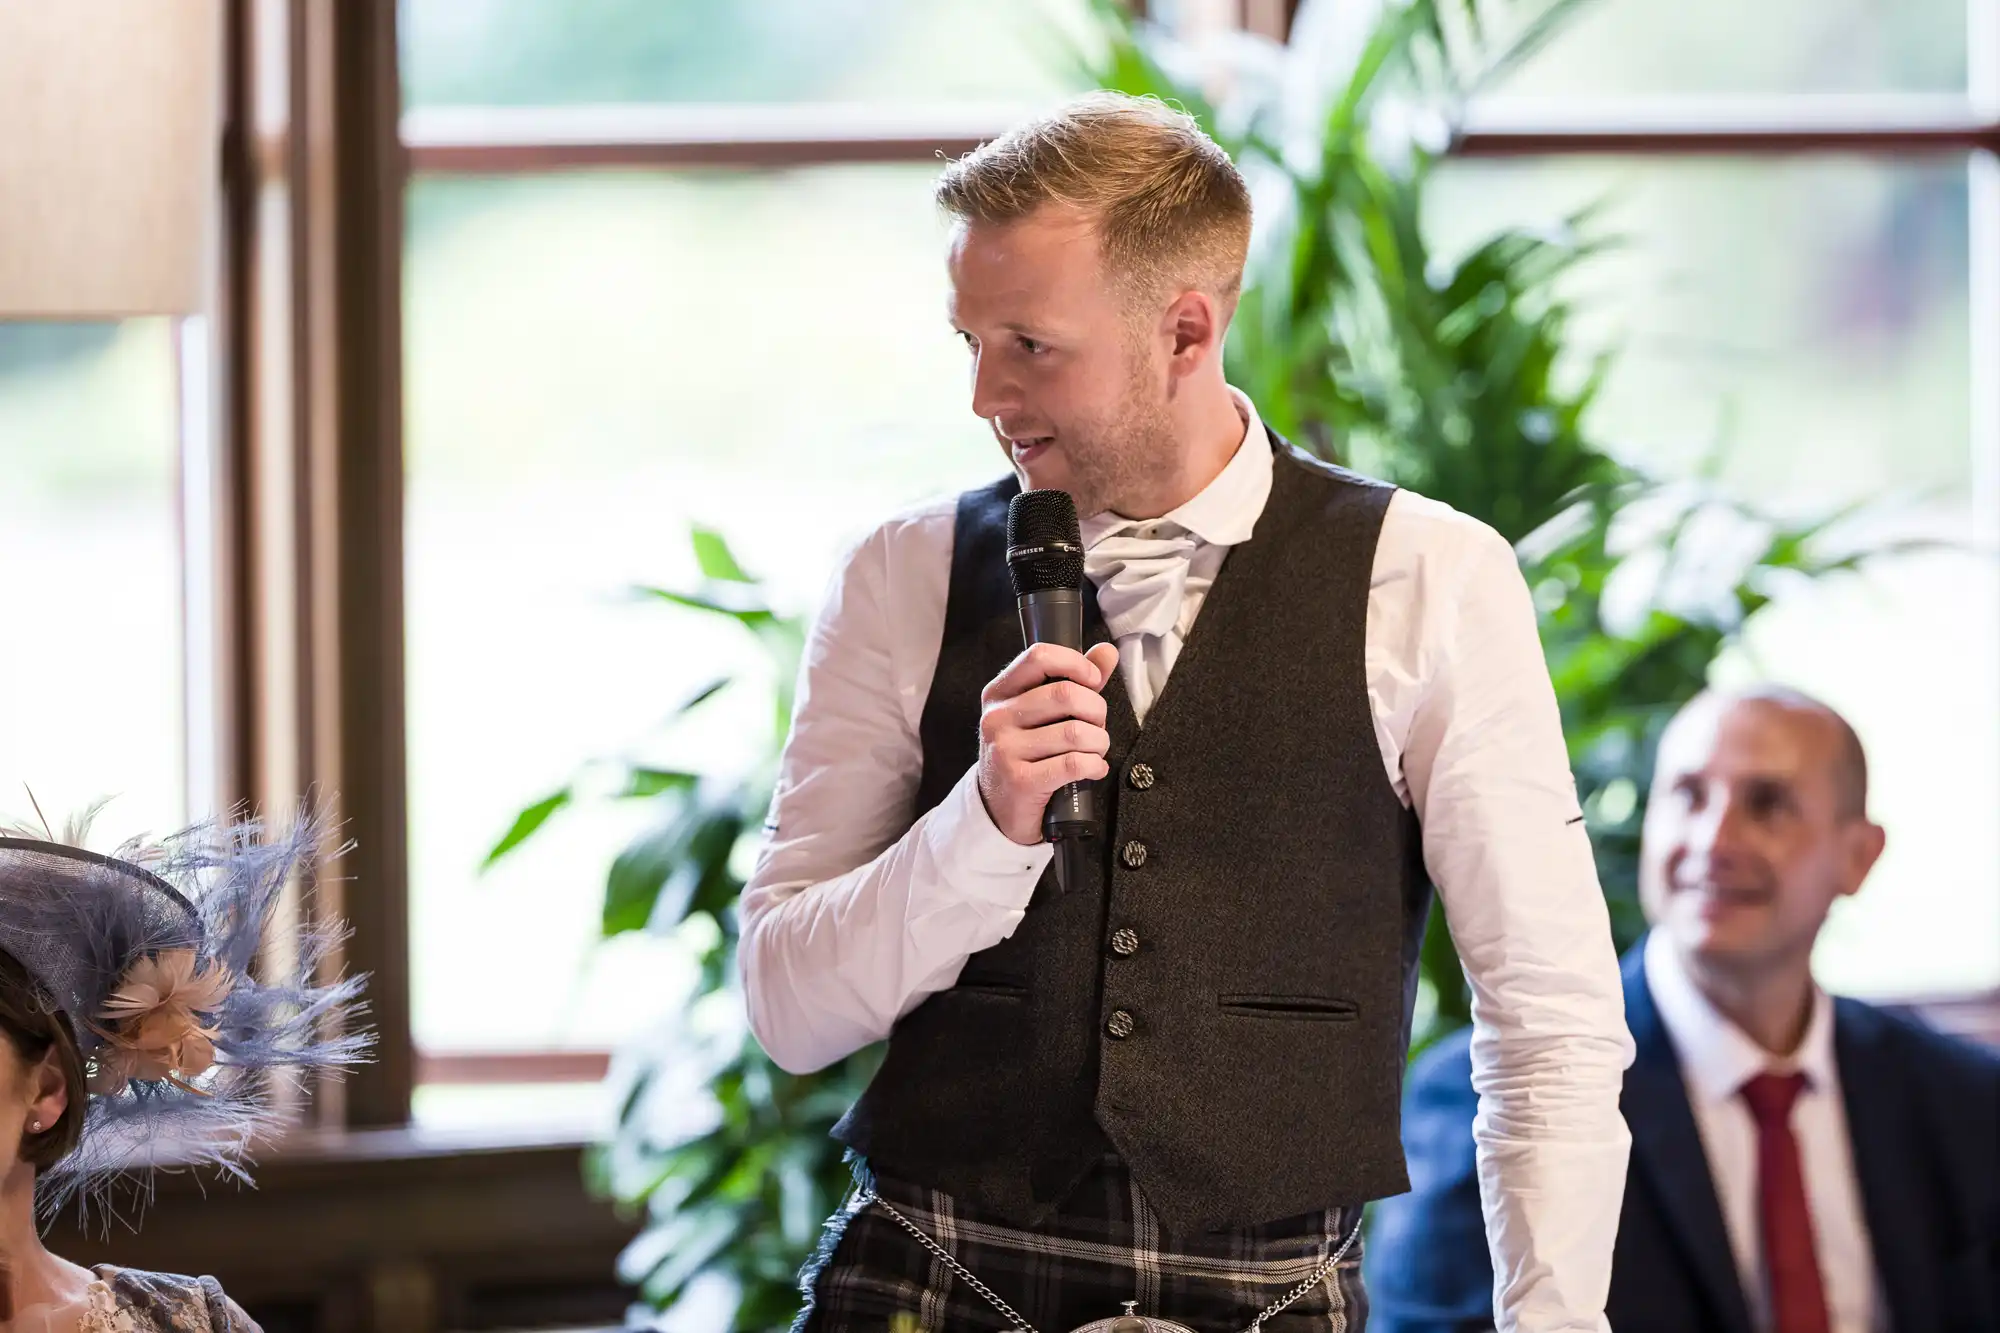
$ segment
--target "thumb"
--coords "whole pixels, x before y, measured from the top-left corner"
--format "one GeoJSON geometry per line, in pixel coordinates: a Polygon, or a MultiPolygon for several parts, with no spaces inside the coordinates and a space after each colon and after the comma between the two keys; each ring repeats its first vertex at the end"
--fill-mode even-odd
{"type": "Polygon", "coordinates": [[[1107,642],[1094,645],[1085,655],[1090,662],[1099,669],[1103,677],[1099,687],[1100,691],[1109,681],[1118,661],[1118,650],[1115,645],[1107,642]]]}

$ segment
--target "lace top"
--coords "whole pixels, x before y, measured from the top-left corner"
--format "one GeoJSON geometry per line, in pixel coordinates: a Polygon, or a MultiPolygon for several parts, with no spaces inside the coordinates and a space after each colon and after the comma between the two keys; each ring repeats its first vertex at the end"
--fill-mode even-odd
{"type": "Polygon", "coordinates": [[[213,1277],[190,1277],[100,1266],[94,1270],[97,1278],[87,1289],[87,1304],[79,1325],[79,1333],[262,1333],[257,1324],[234,1302],[227,1297],[213,1277]]]}

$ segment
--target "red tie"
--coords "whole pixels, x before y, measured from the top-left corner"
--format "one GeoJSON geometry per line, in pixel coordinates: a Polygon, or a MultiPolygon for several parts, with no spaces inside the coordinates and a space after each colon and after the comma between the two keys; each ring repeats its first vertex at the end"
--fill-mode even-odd
{"type": "Polygon", "coordinates": [[[1751,1079],[1740,1091],[1758,1127],[1758,1194],[1764,1258],[1769,1282],[1773,1333],[1829,1333],[1830,1323],[1814,1243],[1812,1223],[1799,1150],[1790,1123],[1791,1110],[1806,1081],[1802,1073],[1782,1074],[1766,1073],[1751,1079]]]}

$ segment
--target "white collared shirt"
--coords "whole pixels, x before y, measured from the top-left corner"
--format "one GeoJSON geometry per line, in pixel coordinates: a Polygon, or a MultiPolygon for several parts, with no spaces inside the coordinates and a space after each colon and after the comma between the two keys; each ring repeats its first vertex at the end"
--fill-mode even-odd
{"type": "MultiPolygon", "coordinates": [[[[1100,554],[1114,544],[1105,539],[1128,535],[1143,539],[1181,535],[1195,544],[1185,561],[1186,573],[1170,645],[1162,645],[1150,635],[1116,634],[1119,664],[1135,719],[1142,723],[1156,693],[1156,682],[1164,678],[1205,601],[1231,546],[1249,540],[1273,485],[1273,455],[1268,448],[1245,448],[1240,444],[1221,472],[1196,496],[1156,520],[1130,520],[1109,510],[1081,521],[1081,535],[1087,553],[1086,571],[1099,588],[1107,623],[1116,619],[1098,570],[1100,554]],[[1164,657],[1164,670],[1152,663],[1164,657]]],[[[1245,440],[1264,441],[1265,435],[1252,403],[1239,393],[1238,407],[1246,422],[1245,440]]]]}
{"type": "MultiPolygon", "coordinates": [[[[1365,630],[1366,684],[1386,777],[1422,824],[1424,853],[1472,986],[1478,1158],[1502,1331],[1600,1330],[1630,1142],[1616,1103],[1631,1052],[1614,949],[1527,589],[1510,546],[1491,528],[1405,490],[1388,504],[1373,562],[1365,630]]],[[[790,1070],[814,1070],[887,1035],[898,1018],[954,981],[968,956],[1008,938],[1022,919],[1051,849],[1012,843],[991,821],[970,770],[935,809],[914,817],[923,754],[918,731],[942,639],[956,507],[948,501],[885,521],[846,557],[807,644],[765,845],[743,897],[740,957],[752,1028],[774,1060],[790,1070]]],[[[1253,406],[1238,394],[1246,442],[1211,485],[1170,517],[1205,540],[1190,559],[1209,563],[1203,580],[1191,569],[1179,626],[1190,626],[1227,546],[1249,538],[1271,489],[1272,458],[1253,406]]],[[[1087,544],[1126,524],[1115,518],[1086,526],[1087,544]]]]}
{"type": "Polygon", "coordinates": [[[1812,1013],[1799,1048],[1789,1056],[1772,1055],[1716,1010],[1696,987],[1664,933],[1649,934],[1642,953],[1646,981],[1678,1058],[1755,1330],[1771,1329],[1770,1297],[1763,1257],[1757,1190],[1757,1127],[1739,1092],[1748,1081],[1763,1073],[1804,1073],[1807,1082],[1792,1110],[1791,1124],[1800,1155],[1819,1268],[1826,1293],[1831,1333],[1882,1333],[1888,1327],[1856,1175],[1833,1042],[1833,1005],[1829,995],[1815,987],[1812,1013]]]}

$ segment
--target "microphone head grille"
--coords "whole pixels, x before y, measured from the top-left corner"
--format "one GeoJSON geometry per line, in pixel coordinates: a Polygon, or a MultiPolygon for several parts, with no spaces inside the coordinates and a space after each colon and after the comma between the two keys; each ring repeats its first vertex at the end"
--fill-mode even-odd
{"type": "Polygon", "coordinates": [[[1085,575],[1079,518],[1071,495],[1063,490],[1044,489],[1024,491],[1010,502],[1007,527],[1007,562],[1017,596],[1057,588],[1080,588],[1085,575]]]}

